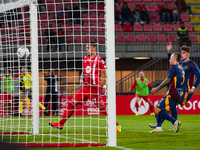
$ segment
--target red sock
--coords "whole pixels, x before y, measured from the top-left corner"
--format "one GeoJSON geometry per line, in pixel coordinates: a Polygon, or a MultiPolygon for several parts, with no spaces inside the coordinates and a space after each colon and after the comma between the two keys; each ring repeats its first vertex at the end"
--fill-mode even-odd
{"type": "Polygon", "coordinates": [[[137,102],[135,104],[136,110],[138,113],[138,110],[139,106],[137,102]]]}
{"type": "Polygon", "coordinates": [[[59,122],[62,126],[73,113],[74,111],[74,103],[70,102],[69,101],[67,109],[65,110],[64,111],[62,118],[59,122]]]}
{"type": "Polygon", "coordinates": [[[152,114],[153,112],[153,106],[154,105],[150,106],[150,110],[152,114]]]}
{"type": "Polygon", "coordinates": [[[119,126],[119,124],[116,120],[116,126],[119,126]]]}

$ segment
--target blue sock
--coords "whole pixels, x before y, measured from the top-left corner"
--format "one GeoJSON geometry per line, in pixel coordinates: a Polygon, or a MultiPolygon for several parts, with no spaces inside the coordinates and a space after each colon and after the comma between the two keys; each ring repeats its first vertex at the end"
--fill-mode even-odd
{"type": "Polygon", "coordinates": [[[157,127],[161,127],[162,123],[161,121],[161,117],[156,114],[155,114],[157,125],[157,127]]]}
{"type": "Polygon", "coordinates": [[[173,107],[171,110],[171,114],[173,118],[177,120],[178,112],[176,108],[177,107],[173,107]]]}
{"type": "Polygon", "coordinates": [[[175,119],[169,115],[166,111],[161,111],[160,116],[160,117],[169,121],[173,123],[174,125],[174,122],[177,120],[175,119]]]}

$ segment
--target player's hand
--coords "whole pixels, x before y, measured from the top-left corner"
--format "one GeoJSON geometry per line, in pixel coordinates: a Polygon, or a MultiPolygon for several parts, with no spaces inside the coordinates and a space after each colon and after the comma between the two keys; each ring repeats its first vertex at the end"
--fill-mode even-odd
{"type": "Polygon", "coordinates": [[[132,92],[131,88],[130,90],[129,88],[129,92],[132,92]]]}
{"type": "Polygon", "coordinates": [[[194,94],[194,88],[191,88],[188,92],[188,94],[194,94]]]}
{"type": "Polygon", "coordinates": [[[167,52],[170,53],[171,53],[172,47],[172,45],[170,41],[167,45],[167,52]]]}
{"type": "Polygon", "coordinates": [[[80,79],[80,83],[81,85],[85,85],[85,81],[84,83],[83,79],[80,79]]]}
{"type": "Polygon", "coordinates": [[[152,88],[150,93],[153,94],[155,94],[157,92],[156,88],[152,88]]]}

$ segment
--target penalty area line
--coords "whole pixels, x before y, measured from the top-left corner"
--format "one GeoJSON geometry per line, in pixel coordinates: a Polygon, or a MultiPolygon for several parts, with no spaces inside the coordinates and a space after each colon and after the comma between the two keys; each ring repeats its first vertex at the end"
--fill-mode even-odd
{"type": "Polygon", "coordinates": [[[133,149],[132,149],[120,146],[113,146],[113,148],[116,148],[126,150],[135,150],[133,149]]]}

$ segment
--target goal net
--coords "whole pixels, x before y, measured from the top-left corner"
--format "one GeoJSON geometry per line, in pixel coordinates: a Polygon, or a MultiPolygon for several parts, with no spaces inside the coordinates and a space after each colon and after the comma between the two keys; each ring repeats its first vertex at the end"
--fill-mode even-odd
{"type": "Polygon", "coordinates": [[[0,138],[2,142],[16,143],[22,146],[41,147],[87,146],[116,146],[115,101],[115,91],[114,38],[114,2],[108,2],[112,5],[113,12],[106,16],[106,2],[97,0],[32,0],[2,0],[0,4],[0,74],[0,94],[0,138]],[[28,58],[23,59],[17,58],[17,50],[22,46],[29,48],[30,54],[28,58]],[[89,74],[89,83],[81,81],[87,74],[89,74]],[[90,83],[93,77],[97,81],[101,81],[100,84],[96,84],[90,83]],[[84,63],[95,68],[84,68],[84,63]],[[93,56],[91,51],[96,49],[96,55],[93,56]],[[107,36],[106,31],[111,31],[112,35],[107,36]],[[83,90],[84,87],[89,87],[88,92],[83,90]],[[111,70],[101,68],[106,65],[111,70]],[[107,86],[105,94],[101,90],[107,86]],[[92,55],[85,61],[86,55],[92,55]],[[86,50],[88,46],[90,53],[86,50]],[[97,59],[92,58],[98,55],[97,59]],[[107,53],[107,49],[112,50],[107,53]],[[98,90],[94,93],[94,88],[98,90]],[[76,95],[77,91],[80,94],[76,95]],[[63,118],[66,121],[62,122],[63,118]],[[108,16],[111,18],[109,21],[108,16]],[[107,72],[106,74],[100,73],[107,72]]]}

